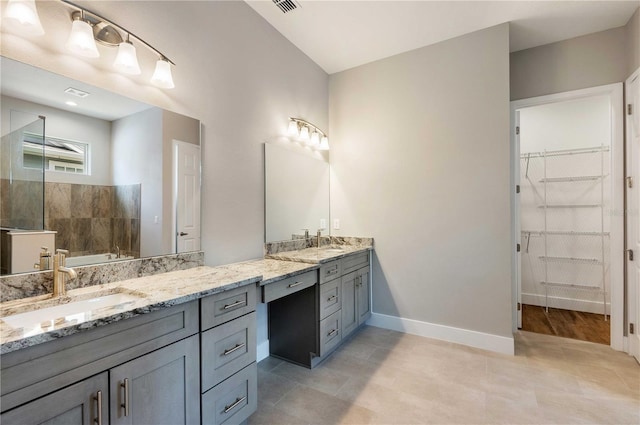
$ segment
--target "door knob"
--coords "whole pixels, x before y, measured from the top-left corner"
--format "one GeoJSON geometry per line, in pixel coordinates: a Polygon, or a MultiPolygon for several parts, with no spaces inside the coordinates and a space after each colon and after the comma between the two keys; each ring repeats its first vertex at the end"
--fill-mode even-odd
{"type": "Polygon", "coordinates": [[[180,231],[179,236],[184,236],[188,235],[188,233],[182,232],[181,233],[180,231]]]}

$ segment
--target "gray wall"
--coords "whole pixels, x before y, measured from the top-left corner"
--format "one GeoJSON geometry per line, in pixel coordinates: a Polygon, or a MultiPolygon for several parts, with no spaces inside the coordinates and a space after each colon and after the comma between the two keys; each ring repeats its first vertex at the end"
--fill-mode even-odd
{"type": "Polygon", "coordinates": [[[341,219],[341,230],[331,234],[370,236],[375,237],[376,257],[373,268],[373,312],[511,337],[511,272],[509,100],[509,42],[508,23],[498,26],[331,75],[330,80],[330,131],[332,146],[331,217],[341,219]]]}
{"type": "Polygon", "coordinates": [[[627,77],[631,75],[636,69],[640,68],[640,6],[634,14],[625,27],[627,44],[628,60],[627,77]]]}
{"type": "Polygon", "coordinates": [[[612,29],[546,45],[511,53],[510,58],[510,79],[511,99],[515,100],[585,88],[624,81],[629,74],[627,64],[626,27],[612,29]]]}
{"type": "Polygon", "coordinates": [[[14,110],[46,116],[46,135],[51,137],[86,143],[90,144],[91,175],[76,175],[67,173],[47,172],[46,180],[52,182],[103,185],[111,185],[111,171],[109,161],[103,161],[110,156],[111,122],[19,99],[7,96],[2,96],[0,102],[2,114],[2,122],[0,126],[3,134],[9,132],[13,127],[10,123],[10,111],[14,110]]]}

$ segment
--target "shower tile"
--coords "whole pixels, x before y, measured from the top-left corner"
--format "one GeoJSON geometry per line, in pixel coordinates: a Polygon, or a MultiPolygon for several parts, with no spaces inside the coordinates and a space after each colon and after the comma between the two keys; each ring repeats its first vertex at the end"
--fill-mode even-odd
{"type": "Polygon", "coordinates": [[[69,249],[71,246],[71,233],[72,235],[71,218],[57,219],[50,219],[45,220],[45,230],[53,230],[57,231],[56,238],[56,244],[55,249],[51,249],[53,252],[56,249],[69,249]]]}
{"type": "Polygon", "coordinates": [[[93,210],[92,204],[93,200],[93,190],[91,185],[79,185],[75,184],[71,186],[71,218],[91,218],[93,210]]]}
{"type": "Polygon", "coordinates": [[[45,218],[51,218],[55,219],[62,218],[71,218],[71,184],[48,182],[45,185],[45,196],[44,200],[45,210],[45,218]]]}
{"type": "Polygon", "coordinates": [[[71,225],[72,230],[71,237],[71,251],[86,251],[91,250],[92,245],[91,224],[91,218],[71,218],[71,225]]]}
{"type": "Polygon", "coordinates": [[[112,217],[111,216],[112,197],[111,192],[112,188],[108,186],[94,186],[93,194],[92,217],[95,218],[101,218],[103,219],[112,217]]]}
{"type": "Polygon", "coordinates": [[[131,252],[135,257],[139,257],[140,247],[140,220],[136,219],[131,219],[131,249],[130,247],[131,252]]]}
{"type": "Polygon", "coordinates": [[[93,218],[91,221],[91,227],[92,247],[91,251],[94,253],[101,253],[110,252],[111,248],[111,220],[107,218],[93,218]]]}

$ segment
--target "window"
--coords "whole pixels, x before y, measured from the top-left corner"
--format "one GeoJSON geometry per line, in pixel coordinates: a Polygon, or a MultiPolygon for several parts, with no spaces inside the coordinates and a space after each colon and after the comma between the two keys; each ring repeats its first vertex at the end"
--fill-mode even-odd
{"type": "Polygon", "coordinates": [[[23,162],[25,168],[43,169],[50,171],[89,175],[87,167],[88,163],[89,145],[86,143],[71,141],[56,138],[46,137],[43,142],[42,136],[25,132],[23,142],[23,162]]]}

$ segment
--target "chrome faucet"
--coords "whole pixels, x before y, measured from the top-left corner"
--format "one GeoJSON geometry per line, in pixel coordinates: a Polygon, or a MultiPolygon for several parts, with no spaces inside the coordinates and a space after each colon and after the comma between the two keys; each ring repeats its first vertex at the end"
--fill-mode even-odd
{"type": "Polygon", "coordinates": [[[34,268],[43,271],[49,270],[51,265],[51,254],[47,247],[46,246],[42,246],[41,248],[42,250],[39,255],[39,262],[34,264],[34,268]]]}
{"type": "Polygon", "coordinates": [[[322,228],[317,230],[317,236],[316,234],[317,240],[317,248],[320,248],[320,243],[322,235],[321,233],[324,229],[322,228]]]}
{"type": "Polygon", "coordinates": [[[305,232],[304,235],[305,240],[308,240],[309,238],[309,229],[305,228],[303,229],[301,229],[305,232]]]}
{"type": "Polygon", "coordinates": [[[118,245],[115,245],[116,257],[118,259],[122,258],[121,257],[120,249],[118,245]]]}
{"type": "Polygon", "coordinates": [[[53,265],[54,280],[53,289],[53,296],[56,297],[62,296],[66,294],[66,278],[74,279],[78,276],[74,269],[66,267],[66,257],[69,253],[69,251],[61,249],[57,249],[54,256],[53,265]]]}

